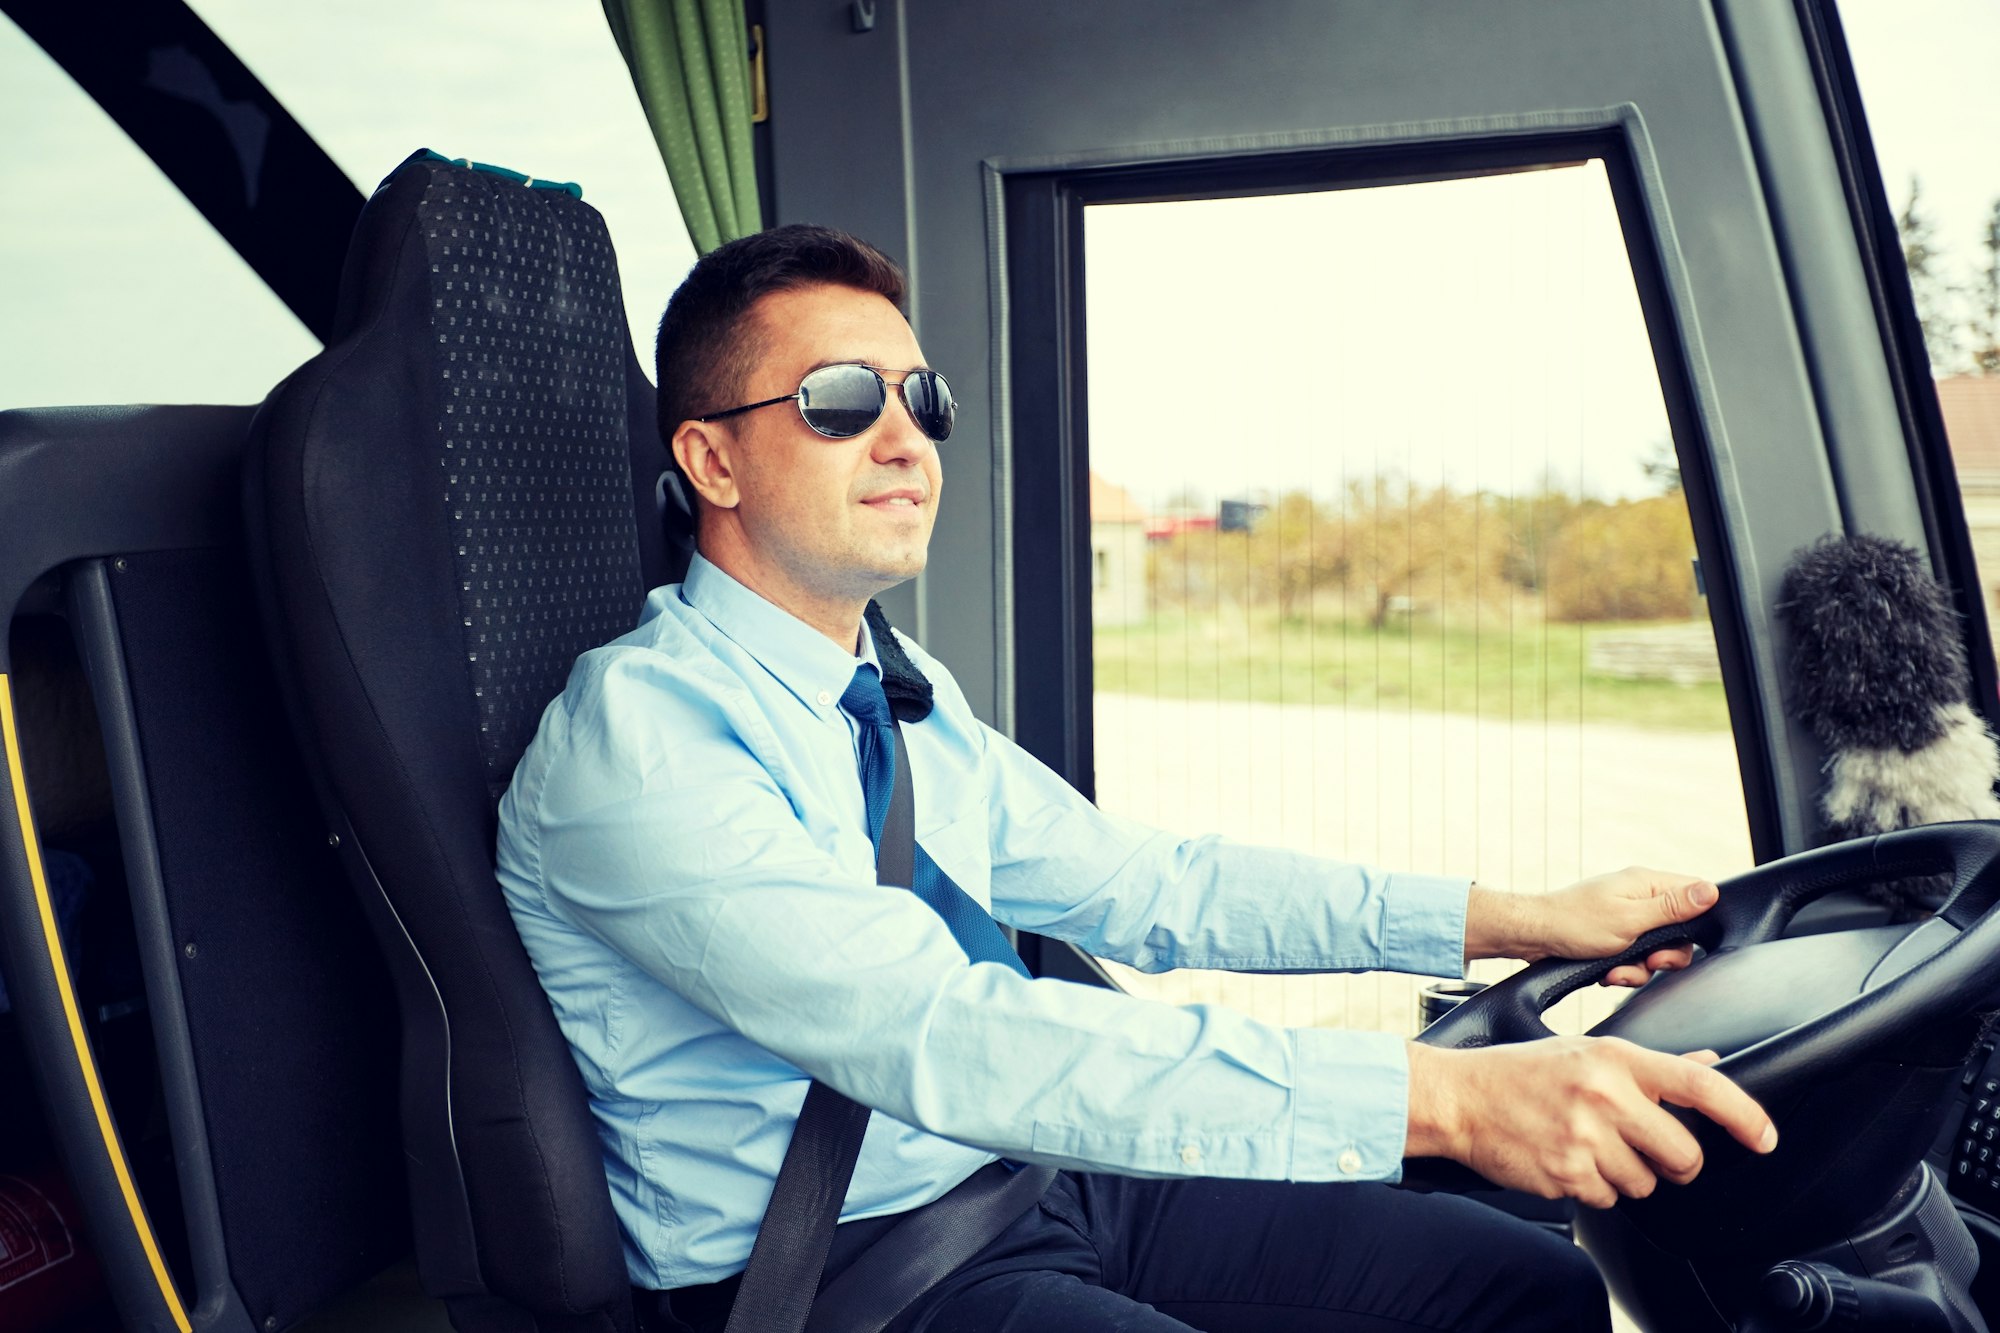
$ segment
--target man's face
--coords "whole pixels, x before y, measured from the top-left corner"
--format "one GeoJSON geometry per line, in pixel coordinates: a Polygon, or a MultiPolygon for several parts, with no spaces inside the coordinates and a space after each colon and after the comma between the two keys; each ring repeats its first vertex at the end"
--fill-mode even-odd
{"type": "Polygon", "coordinates": [[[843,287],[820,285],[765,296],[750,311],[761,353],[738,401],[754,402],[796,392],[805,373],[824,365],[851,362],[875,367],[891,385],[883,415],[858,437],[830,440],[807,427],[793,403],[776,404],[727,421],[735,446],[729,450],[736,502],[730,512],[761,575],[779,577],[813,596],[845,600],[864,599],[922,571],[942,484],[937,448],[918,428],[893,385],[926,363],[909,326],[896,307],[879,295],[843,287]]]}

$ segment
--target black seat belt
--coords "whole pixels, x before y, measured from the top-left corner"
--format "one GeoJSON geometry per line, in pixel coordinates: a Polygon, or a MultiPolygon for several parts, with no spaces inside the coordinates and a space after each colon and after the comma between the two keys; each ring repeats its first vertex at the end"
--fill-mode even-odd
{"type": "MultiPolygon", "coordinates": [[[[815,1296],[871,1111],[815,1079],[808,1090],[732,1308],[724,1333],[804,1333],[811,1313],[813,1333],[876,1333],[907,1306],[980,1250],[1040,1198],[1054,1178],[1053,1168],[1030,1167],[1011,1173],[993,1163],[944,1196],[913,1211],[858,1258],[828,1289],[828,1309],[814,1314],[815,1296]]],[[[914,793],[900,720],[894,724],[895,758],[894,781],[877,854],[878,882],[908,889],[914,881],[914,793]]]]}
{"type": "Polygon", "coordinates": [[[998,1162],[988,1164],[940,1199],[912,1211],[875,1242],[821,1292],[806,1326],[807,1333],[880,1333],[915,1300],[957,1270],[1044,1196],[1057,1173],[1053,1167],[1022,1167],[1015,1171],[998,1162]]]}

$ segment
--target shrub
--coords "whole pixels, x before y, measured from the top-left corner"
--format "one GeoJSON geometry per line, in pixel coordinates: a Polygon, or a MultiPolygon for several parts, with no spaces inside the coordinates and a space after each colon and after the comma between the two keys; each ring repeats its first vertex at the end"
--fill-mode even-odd
{"type": "Polygon", "coordinates": [[[1549,618],[1569,622],[1617,620],[1679,620],[1691,618],[1698,610],[1692,565],[1695,549],[1685,502],[1678,493],[1639,500],[1581,506],[1571,514],[1551,543],[1546,591],[1549,618]]]}

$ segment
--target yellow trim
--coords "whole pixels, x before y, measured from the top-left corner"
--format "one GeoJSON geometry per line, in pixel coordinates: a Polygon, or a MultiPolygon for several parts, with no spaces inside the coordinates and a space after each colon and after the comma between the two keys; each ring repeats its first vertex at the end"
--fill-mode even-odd
{"type": "Polygon", "coordinates": [[[70,979],[42,863],[24,776],[8,677],[0,671],[0,727],[21,835],[50,961],[67,1019],[70,1035],[103,1141],[134,1227],[164,1301],[180,1333],[191,1333],[191,1326],[156,1243],[129,1170],[98,1076],[70,979]]]}

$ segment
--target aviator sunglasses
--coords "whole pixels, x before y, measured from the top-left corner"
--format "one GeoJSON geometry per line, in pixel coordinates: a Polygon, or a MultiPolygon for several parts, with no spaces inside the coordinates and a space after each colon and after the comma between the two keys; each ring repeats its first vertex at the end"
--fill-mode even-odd
{"type": "MultiPolygon", "coordinates": [[[[821,436],[843,440],[860,435],[878,421],[886,407],[890,384],[875,367],[857,363],[842,363],[817,368],[802,377],[798,392],[701,416],[698,421],[711,422],[785,402],[796,401],[804,423],[821,436]]],[[[934,370],[913,370],[896,387],[916,425],[936,444],[949,439],[955,420],[955,401],[946,380],[934,370]]]]}

